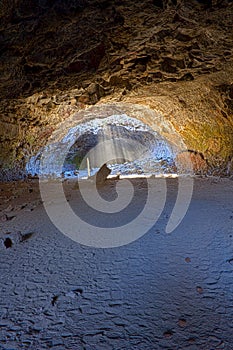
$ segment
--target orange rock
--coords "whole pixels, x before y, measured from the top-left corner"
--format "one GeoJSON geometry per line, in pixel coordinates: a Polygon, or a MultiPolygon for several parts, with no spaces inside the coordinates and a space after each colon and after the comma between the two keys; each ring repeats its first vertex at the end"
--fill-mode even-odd
{"type": "Polygon", "coordinates": [[[201,153],[194,151],[187,150],[178,154],[175,159],[175,163],[177,167],[179,173],[196,173],[194,174],[201,173],[206,173],[208,166],[206,161],[201,153]]]}

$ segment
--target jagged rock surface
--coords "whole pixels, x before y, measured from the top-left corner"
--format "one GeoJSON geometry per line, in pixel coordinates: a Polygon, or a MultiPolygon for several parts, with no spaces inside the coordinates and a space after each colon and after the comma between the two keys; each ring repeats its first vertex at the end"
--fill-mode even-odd
{"type": "MultiPolygon", "coordinates": [[[[26,161],[43,146],[58,124],[76,113],[96,104],[121,102],[145,105],[162,113],[181,135],[190,149],[196,152],[200,152],[211,166],[226,171],[233,156],[233,130],[232,38],[232,19],[233,5],[232,1],[153,1],[124,1],[89,0],[57,1],[52,3],[45,0],[24,2],[23,0],[11,1],[2,0],[0,6],[0,42],[1,46],[0,65],[0,95],[1,99],[0,144],[0,166],[4,169],[14,169],[18,174],[22,173],[26,161]]],[[[153,125],[152,121],[144,118],[144,122],[153,125]]]]}

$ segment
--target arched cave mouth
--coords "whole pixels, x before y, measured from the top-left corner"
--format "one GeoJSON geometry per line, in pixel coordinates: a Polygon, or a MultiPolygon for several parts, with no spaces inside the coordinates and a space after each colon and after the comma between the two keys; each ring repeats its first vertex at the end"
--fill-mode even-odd
{"type": "Polygon", "coordinates": [[[132,177],[153,175],[160,176],[166,175],[173,176],[178,174],[179,170],[176,163],[176,155],[186,149],[183,140],[174,130],[171,125],[163,118],[161,114],[143,106],[117,104],[117,108],[115,105],[106,105],[94,107],[82,115],[74,115],[70,120],[66,120],[51,137],[46,146],[28,161],[26,168],[27,174],[34,175],[68,178],[85,178],[89,175],[94,175],[102,165],[106,163],[111,170],[111,176],[132,177]],[[109,148],[115,148],[114,155],[109,154],[109,148]],[[148,115],[152,123],[147,123],[143,122],[148,119],[148,115]],[[97,146],[104,145],[100,150],[97,146]]]}
{"type": "Polygon", "coordinates": [[[160,135],[145,124],[137,120],[126,115],[112,116],[105,119],[96,119],[91,122],[79,126],[80,131],[80,135],[71,147],[65,159],[63,167],[63,177],[75,177],[86,178],[89,174],[93,176],[105,162],[107,156],[108,161],[106,163],[111,170],[111,176],[118,175],[123,177],[128,176],[136,177],[137,175],[144,176],[155,174],[170,174],[176,172],[176,167],[174,161],[174,152],[171,144],[160,135]],[[110,155],[108,160],[108,151],[109,144],[118,149],[113,150],[117,157],[112,159],[110,155]],[[106,144],[103,148],[104,155],[96,147],[99,143],[106,144]],[[123,145],[124,140],[128,141],[123,145]]]}

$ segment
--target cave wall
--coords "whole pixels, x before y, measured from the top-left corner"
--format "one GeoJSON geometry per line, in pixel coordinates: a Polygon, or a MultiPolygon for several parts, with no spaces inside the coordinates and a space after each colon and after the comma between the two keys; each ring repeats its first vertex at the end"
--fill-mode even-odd
{"type": "MultiPolygon", "coordinates": [[[[28,159],[38,151],[63,121],[75,117],[79,123],[79,113],[95,105],[124,103],[146,106],[163,115],[164,120],[171,124],[184,140],[188,148],[200,152],[204,156],[211,168],[225,171],[233,157],[233,114],[232,21],[233,5],[232,1],[199,1],[195,0],[165,1],[148,0],[144,1],[123,1],[59,0],[52,3],[46,0],[2,0],[0,4],[0,43],[1,47],[0,60],[0,145],[0,164],[2,173],[8,169],[12,172],[20,173],[28,159]]],[[[147,115],[140,117],[146,124],[153,126],[154,118],[147,115]]]]}

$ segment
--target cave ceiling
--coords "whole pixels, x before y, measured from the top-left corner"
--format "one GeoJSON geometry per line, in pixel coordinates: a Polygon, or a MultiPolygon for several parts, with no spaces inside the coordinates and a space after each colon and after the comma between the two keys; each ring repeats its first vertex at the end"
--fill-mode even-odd
{"type": "MultiPolygon", "coordinates": [[[[199,152],[214,166],[225,166],[233,156],[233,54],[233,2],[229,0],[214,1],[180,0],[175,1],[149,0],[141,1],[75,0],[59,1],[37,0],[2,0],[0,4],[0,112],[0,141],[1,145],[0,164],[1,168],[12,168],[17,164],[22,166],[29,157],[37,152],[60,123],[75,116],[78,122],[82,112],[96,105],[119,104],[142,105],[160,114],[181,134],[189,148],[199,152]]],[[[151,126],[154,122],[142,116],[141,120],[151,126]]]]}

